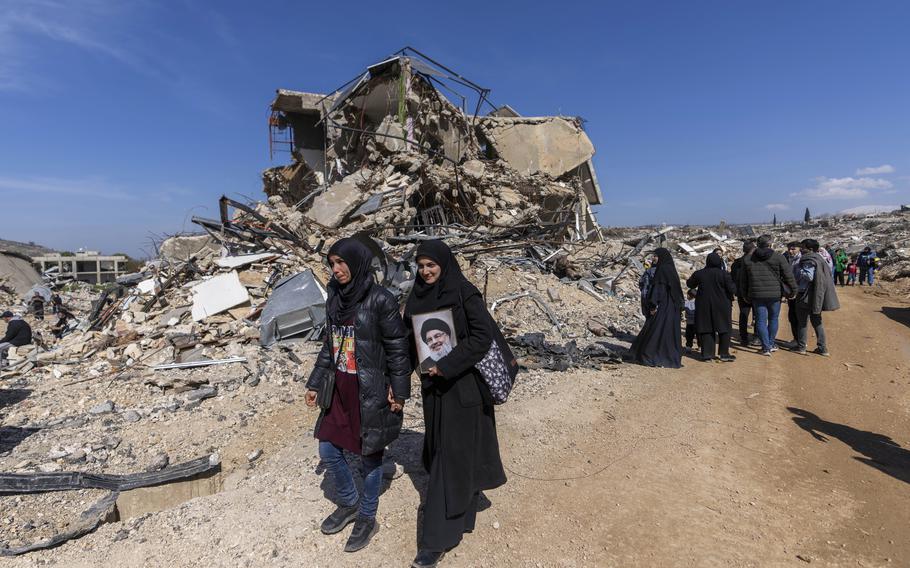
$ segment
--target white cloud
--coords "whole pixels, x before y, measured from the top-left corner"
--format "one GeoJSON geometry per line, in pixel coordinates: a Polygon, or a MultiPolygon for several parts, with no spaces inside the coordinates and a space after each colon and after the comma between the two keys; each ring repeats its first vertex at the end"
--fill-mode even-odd
{"type": "Polygon", "coordinates": [[[765,209],[772,211],[783,211],[789,209],[789,207],[787,204],[779,203],[773,203],[765,205],[765,209]]]}
{"type": "Polygon", "coordinates": [[[900,208],[898,205],[864,205],[843,210],[839,213],[847,215],[853,214],[854,215],[862,215],[876,213],[881,213],[890,212],[900,208]]]}
{"type": "Polygon", "coordinates": [[[884,189],[890,189],[894,186],[890,181],[877,178],[862,177],[858,178],[849,177],[839,178],[818,177],[814,180],[817,184],[800,192],[793,193],[790,197],[803,197],[811,199],[858,199],[868,196],[870,190],[884,189]]]}
{"type": "Polygon", "coordinates": [[[888,164],[886,164],[879,166],[875,167],[871,167],[861,168],[856,170],[856,175],[860,176],[867,175],[873,175],[890,174],[895,172],[896,170],[894,167],[888,164]]]}

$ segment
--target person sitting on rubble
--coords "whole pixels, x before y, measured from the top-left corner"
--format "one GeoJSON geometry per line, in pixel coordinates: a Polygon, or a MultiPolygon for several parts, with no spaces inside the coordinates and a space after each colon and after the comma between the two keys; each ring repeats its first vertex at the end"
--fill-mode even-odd
{"type": "Polygon", "coordinates": [[[731,276],[723,269],[722,260],[718,254],[712,253],[707,256],[705,268],[696,271],[686,282],[688,287],[697,289],[695,324],[702,352],[702,361],[711,362],[717,357],[723,362],[732,362],[736,358],[729,352],[732,327],[732,303],[736,293],[736,288],[731,276]],[[715,345],[717,345],[717,355],[715,355],[715,345]]]}
{"type": "Polygon", "coordinates": [[[854,256],[849,262],[847,266],[847,286],[855,286],[857,281],[858,269],[856,258],[854,256]]]}
{"type": "Polygon", "coordinates": [[[403,418],[403,405],[410,395],[411,366],[407,331],[401,318],[397,301],[389,291],[375,283],[371,268],[372,252],[357,239],[345,238],[336,242],[329,250],[327,260],[332,272],[326,308],[326,337],[306,385],[305,403],[311,407],[322,407],[313,433],[319,441],[319,455],[335,483],[338,506],[321,524],[323,534],[337,534],[353,521],[354,526],[344,548],[347,553],[364,549],[379,529],[376,516],[382,483],[382,462],[385,448],[399,437],[403,418]],[[361,456],[363,479],[362,496],[358,494],[350,468],[345,458],[345,451],[361,456]]]}
{"type": "Polygon", "coordinates": [[[756,327],[761,343],[761,354],[770,357],[773,351],[777,351],[776,341],[781,297],[791,298],[795,293],[796,284],[792,268],[783,256],[772,249],[772,239],[770,235],[762,235],[757,242],[757,248],[744,263],[746,288],[746,299],[752,306],[756,313],[756,327]]]}
{"type": "Polygon", "coordinates": [[[68,325],[70,320],[75,319],[75,316],[70,312],[64,308],[61,308],[59,312],[57,322],[52,326],[51,330],[55,338],[60,339],[63,337],[68,330],[68,325]]]}
{"type": "Polygon", "coordinates": [[[838,310],[840,306],[827,262],[819,253],[820,249],[818,241],[813,239],[804,239],[801,243],[801,259],[797,277],[797,292],[795,300],[798,327],[797,344],[794,351],[799,354],[806,355],[808,336],[807,325],[811,321],[817,340],[817,347],[813,352],[823,356],[829,356],[825,332],[822,321],[822,311],[838,310]]]}
{"type": "Polygon", "coordinates": [[[655,252],[655,272],[646,302],[648,316],[643,327],[631,345],[630,352],[635,361],[645,365],[669,368],[680,368],[682,355],[681,326],[680,317],[683,310],[685,300],[677,271],[670,251],[665,248],[658,248],[655,252]]]}
{"type": "Polygon", "coordinates": [[[64,309],[62,299],[59,294],[55,292],[51,297],[51,304],[52,314],[58,314],[64,309]]]}
{"type": "Polygon", "coordinates": [[[744,265],[745,260],[750,257],[756,246],[754,239],[750,239],[743,243],[743,254],[740,258],[735,259],[731,267],[730,273],[737,290],[736,294],[739,313],[738,319],[740,343],[741,346],[754,345],[761,345],[756,331],[750,341],[749,333],[750,315],[754,315],[752,312],[752,306],[745,299],[746,282],[744,280],[745,276],[744,265]]]}
{"type": "MultiPolygon", "coordinates": [[[[420,374],[425,427],[423,453],[423,464],[428,474],[422,518],[418,528],[418,553],[410,566],[418,568],[435,567],[445,554],[460,543],[465,533],[473,531],[481,492],[506,484],[506,476],[500,457],[493,398],[489,387],[476,367],[486,356],[495,342],[500,348],[511,374],[517,367],[499,328],[490,314],[479,290],[466,279],[449,247],[441,239],[421,242],[416,251],[417,277],[405,308],[405,323],[415,335],[422,331],[415,328],[415,316],[445,310],[451,310],[451,332],[457,340],[451,352],[437,360],[433,366],[420,374]]],[[[417,337],[414,342],[415,351],[411,358],[416,362],[417,337]]]]}
{"type": "Polygon", "coordinates": [[[44,313],[45,299],[39,292],[35,292],[33,296],[29,302],[29,306],[36,320],[41,321],[44,319],[44,313]]]}
{"type": "Polygon", "coordinates": [[[0,314],[0,318],[7,322],[7,329],[5,334],[0,341],[0,367],[6,366],[7,360],[7,355],[11,347],[19,347],[32,344],[32,330],[28,323],[24,321],[21,317],[15,315],[8,310],[0,314]]]}

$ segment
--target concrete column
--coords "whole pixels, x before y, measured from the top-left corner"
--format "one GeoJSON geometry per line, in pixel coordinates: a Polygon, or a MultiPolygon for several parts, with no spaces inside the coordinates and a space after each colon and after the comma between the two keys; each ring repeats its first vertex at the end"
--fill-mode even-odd
{"type": "Polygon", "coordinates": [[[101,275],[101,262],[100,260],[96,260],[96,283],[100,284],[102,282],[101,275]]]}

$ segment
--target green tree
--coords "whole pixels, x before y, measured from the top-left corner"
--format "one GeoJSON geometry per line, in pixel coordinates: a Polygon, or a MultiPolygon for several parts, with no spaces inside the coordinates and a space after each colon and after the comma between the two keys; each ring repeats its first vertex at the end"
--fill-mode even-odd
{"type": "Polygon", "coordinates": [[[805,211],[804,218],[804,223],[808,224],[809,223],[810,223],[812,218],[811,217],[810,212],[808,206],[805,211]]]}

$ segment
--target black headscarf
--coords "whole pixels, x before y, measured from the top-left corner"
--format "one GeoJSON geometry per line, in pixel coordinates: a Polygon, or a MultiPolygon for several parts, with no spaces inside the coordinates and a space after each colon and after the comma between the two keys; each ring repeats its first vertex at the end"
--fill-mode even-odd
{"type": "Polygon", "coordinates": [[[458,304],[462,285],[467,281],[462,271],[450,248],[441,240],[429,240],[423,242],[418,246],[415,258],[425,257],[431,259],[439,265],[441,270],[439,277],[433,284],[427,284],[418,272],[412,291],[407,303],[406,312],[412,315],[434,311],[444,306],[458,304]]]}
{"type": "Polygon", "coordinates": [[[716,253],[712,252],[707,256],[706,263],[706,268],[723,268],[723,261],[721,257],[716,253]]]}
{"type": "Polygon", "coordinates": [[[668,249],[662,247],[655,250],[655,255],[658,259],[652,287],[652,289],[660,285],[665,285],[669,287],[671,300],[680,308],[684,305],[685,300],[683,294],[679,278],[672,255],[668,249]]]}
{"type": "Polygon", "coordinates": [[[328,285],[329,291],[327,306],[327,315],[334,324],[342,324],[353,317],[359,304],[366,296],[374,284],[374,280],[371,270],[372,253],[364,244],[353,238],[343,238],[334,243],[328,252],[327,257],[336,255],[345,261],[351,273],[351,280],[343,286],[333,277],[328,285]]]}

